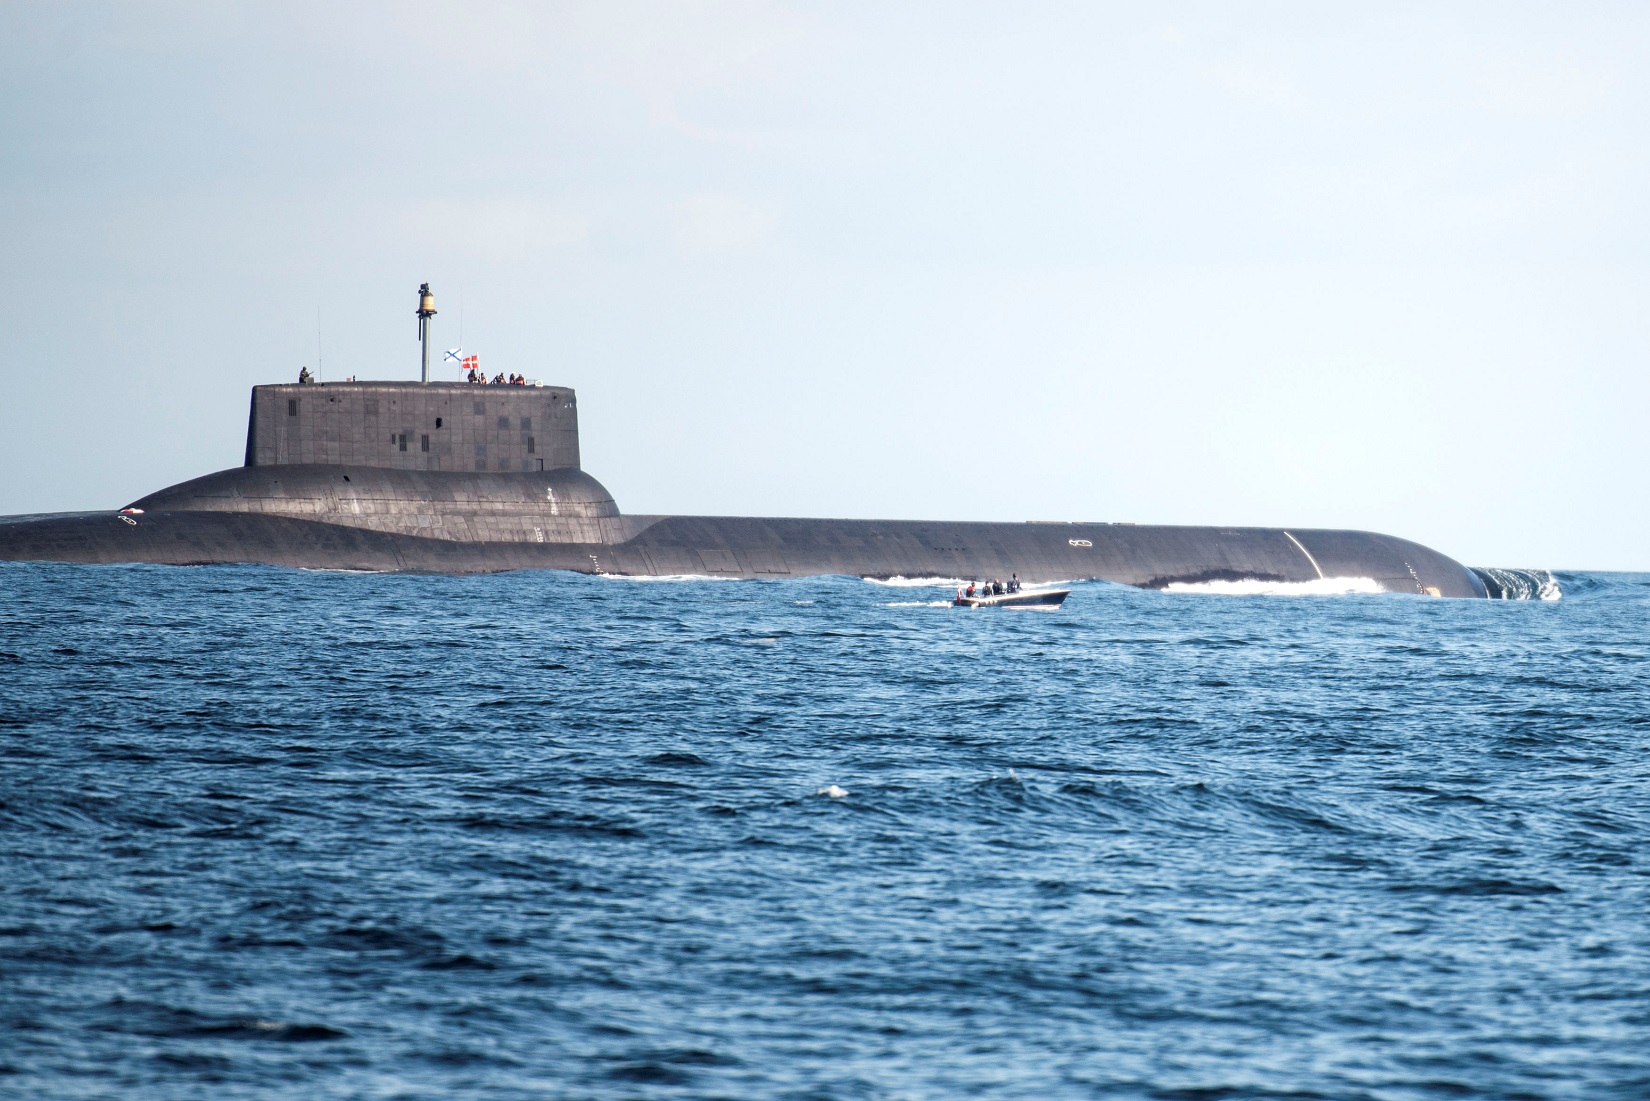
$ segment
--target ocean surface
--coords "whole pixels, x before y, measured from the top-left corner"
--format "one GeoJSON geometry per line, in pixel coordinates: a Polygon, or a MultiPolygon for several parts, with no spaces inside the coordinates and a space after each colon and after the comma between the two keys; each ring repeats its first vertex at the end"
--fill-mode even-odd
{"type": "Polygon", "coordinates": [[[1558,574],[1559,600],[1451,601],[1346,593],[1152,592],[1081,583],[1057,613],[951,610],[948,589],[828,578],[767,582],[639,581],[536,572],[483,577],[381,576],[274,569],[0,565],[0,1098],[829,1099],[1068,1098],[1645,1099],[1650,1082],[1650,575],[1558,574]]]}

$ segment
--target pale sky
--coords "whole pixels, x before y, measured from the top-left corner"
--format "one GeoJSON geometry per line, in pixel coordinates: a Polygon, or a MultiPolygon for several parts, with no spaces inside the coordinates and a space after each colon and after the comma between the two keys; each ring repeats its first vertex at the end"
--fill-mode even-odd
{"type": "Polygon", "coordinates": [[[1385,530],[1478,565],[1650,570],[1650,521],[1640,489],[1650,458],[1650,5],[1622,3],[796,4],[42,3],[0,2],[0,344],[9,365],[0,446],[0,514],[117,507],[151,490],[242,462],[249,387],[317,367],[317,314],[323,378],[416,378],[416,286],[433,283],[439,346],[462,344],[488,367],[578,388],[584,463],[628,512],[1314,526],[1385,530]]]}

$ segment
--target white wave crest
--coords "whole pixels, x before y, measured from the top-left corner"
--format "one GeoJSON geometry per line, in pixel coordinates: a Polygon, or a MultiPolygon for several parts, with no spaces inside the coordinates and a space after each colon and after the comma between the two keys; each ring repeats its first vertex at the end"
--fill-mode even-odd
{"type": "Polygon", "coordinates": [[[1331,577],[1298,582],[1267,581],[1258,579],[1220,580],[1193,583],[1175,582],[1164,587],[1164,592],[1245,596],[1301,596],[1363,594],[1379,594],[1385,592],[1375,579],[1364,577],[1331,577]]]}
{"type": "Polygon", "coordinates": [[[951,601],[901,601],[885,603],[881,606],[893,608],[912,607],[938,607],[942,608],[951,606],[951,601]]]}

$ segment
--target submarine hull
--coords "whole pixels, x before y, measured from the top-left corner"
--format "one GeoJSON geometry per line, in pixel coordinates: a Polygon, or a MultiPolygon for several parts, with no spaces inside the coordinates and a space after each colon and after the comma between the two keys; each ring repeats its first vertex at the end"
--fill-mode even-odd
{"type": "Polygon", "coordinates": [[[1096,579],[1149,588],[1212,581],[1308,582],[1327,577],[1372,578],[1385,592],[1480,598],[1487,594],[1478,576],[1447,556],[1410,541],[1376,533],[1337,530],[1089,524],[995,523],[624,515],[607,519],[606,542],[461,541],[257,512],[147,510],[135,517],[111,512],[0,518],[0,560],[197,565],[261,563],[312,569],[469,573],[545,568],[614,575],[776,578],[831,574],[871,577],[1003,578],[1014,572],[1027,582],[1096,579]]]}
{"type": "Polygon", "coordinates": [[[837,574],[871,577],[1020,578],[1028,582],[1098,579],[1150,588],[1211,581],[1309,582],[1324,578],[1368,578],[1390,592],[1459,597],[1486,596],[1480,577],[1443,555],[1409,541],[1367,532],[1300,529],[623,515],[606,488],[580,468],[576,394],[566,386],[472,386],[461,383],[347,382],[253,387],[244,465],[163,488],[119,511],[0,518],[0,560],[181,564],[260,563],[315,569],[473,573],[535,568],[634,576],[706,575],[752,579],[837,574]]]}

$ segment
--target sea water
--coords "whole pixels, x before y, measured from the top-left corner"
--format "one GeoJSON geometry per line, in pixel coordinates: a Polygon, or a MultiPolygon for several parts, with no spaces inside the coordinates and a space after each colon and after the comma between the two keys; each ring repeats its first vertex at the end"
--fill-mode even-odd
{"type": "Polygon", "coordinates": [[[246,567],[4,565],[0,582],[0,1097],[69,1099],[982,1098],[1650,1098],[1650,576],[1559,574],[1562,599],[1495,602],[1340,593],[1161,593],[1082,583],[1058,612],[950,609],[950,589],[837,578],[652,583],[542,572],[475,577],[361,575],[246,567]]]}

